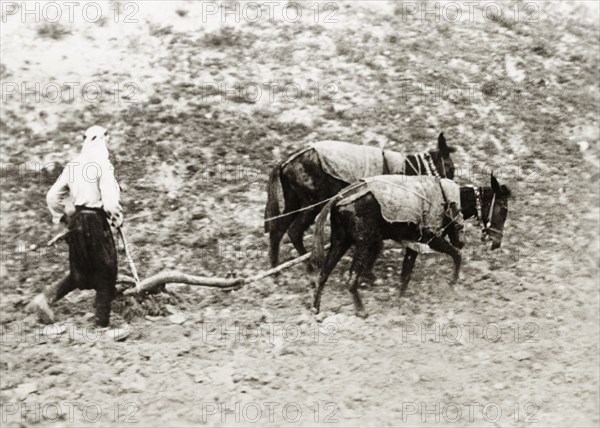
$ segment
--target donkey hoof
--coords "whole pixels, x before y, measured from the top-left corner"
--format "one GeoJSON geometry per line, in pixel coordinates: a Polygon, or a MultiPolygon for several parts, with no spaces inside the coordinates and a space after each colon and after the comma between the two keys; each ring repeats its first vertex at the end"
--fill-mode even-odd
{"type": "Polygon", "coordinates": [[[314,315],[317,315],[319,313],[319,309],[314,306],[312,306],[310,310],[314,315]]]}
{"type": "Polygon", "coordinates": [[[372,271],[369,271],[362,274],[361,280],[369,284],[375,284],[378,278],[377,277],[372,271]]]}

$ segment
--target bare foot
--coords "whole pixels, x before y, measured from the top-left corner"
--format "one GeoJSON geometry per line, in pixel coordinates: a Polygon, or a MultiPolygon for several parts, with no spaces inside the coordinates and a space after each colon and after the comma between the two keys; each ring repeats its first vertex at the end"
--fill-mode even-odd
{"type": "Polygon", "coordinates": [[[53,312],[50,308],[46,296],[42,293],[40,293],[27,305],[26,310],[36,314],[38,318],[39,322],[46,324],[51,324],[55,322],[53,312]]]}

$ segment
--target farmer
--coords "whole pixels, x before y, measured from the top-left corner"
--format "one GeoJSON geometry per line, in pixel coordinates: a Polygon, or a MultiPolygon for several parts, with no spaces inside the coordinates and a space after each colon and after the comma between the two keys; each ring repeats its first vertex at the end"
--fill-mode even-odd
{"type": "Polygon", "coordinates": [[[60,176],[48,192],[46,199],[54,224],[64,223],[69,229],[66,238],[69,248],[70,273],[56,285],[49,287],[34,299],[30,307],[37,312],[42,322],[54,322],[54,315],[49,306],[77,288],[96,290],[95,307],[97,324],[102,327],[108,326],[112,301],[116,295],[117,255],[115,244],[109,223],[116,227],[120,227],[123,221],[122,207],[119,202],[120,193],[118,184],[114,175],[114,169],[109,160],[108,144],[110,139],[107,129],[94,125],[85,131],[81,154],[67,164],[60,176]]]}

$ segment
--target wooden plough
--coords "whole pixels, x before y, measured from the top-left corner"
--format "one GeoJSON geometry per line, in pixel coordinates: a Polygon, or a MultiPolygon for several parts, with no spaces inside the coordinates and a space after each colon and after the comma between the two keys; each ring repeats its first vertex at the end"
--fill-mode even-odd
{"type": "Polygon", "coordinates": [[[217,278],[191,275],[176,271],[171,271],[161,272],[145,279],[137,286],[134,278],[120,275],[117,282],[122,286],[116,287],[126,295],[131,295],[149,291],[167,283],[180,283],[225,289],[236,289],[245,285],[275,274],[290,267],[307,260],[311,256],[311,252],[281,264],[276,267],[245,278],[217,278]]]}

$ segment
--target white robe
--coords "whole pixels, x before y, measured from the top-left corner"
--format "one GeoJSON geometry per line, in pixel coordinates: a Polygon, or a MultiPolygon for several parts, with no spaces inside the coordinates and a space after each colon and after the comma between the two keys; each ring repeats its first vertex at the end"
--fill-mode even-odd
{"type": "Polygon", "coordinates": [[[69,204],[91,208],[103,208],[113,225],[120,226],[123,220],[122,208],[120,204],[120,190],[114,174],[114,168],[108,157],[108,151],[103,141],[96,140],[84,142],[81,153],[67,164],[57,180],[47,193],[46,199],[48,207],[52,215],[52,221],[57,224],[68,209],[69,204]]]}

